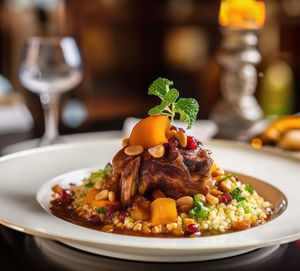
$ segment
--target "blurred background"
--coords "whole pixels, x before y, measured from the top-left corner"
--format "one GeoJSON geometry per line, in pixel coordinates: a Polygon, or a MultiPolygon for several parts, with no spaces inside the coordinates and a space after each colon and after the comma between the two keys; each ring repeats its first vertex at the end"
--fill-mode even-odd
{"type": "MultiPolygon", "coordinates": [[[[207,119],[220,96],[220,80],[221,68],[217,58],[220,49],[221,35],[219,20],[220,0],[162,0],[156,1],[128,0],[0,0],[0,140],[3,135],[11,135],[5,144],[18,140],[39,137],[43,134],[44,128],[43,112],[38,95],[23,88],[20,83],[18,73],[22,49],[28,36],[67,35],[74,37],[80,49],[84,65],[84,79],[77,87],[63,95],[60,105],[59,130],[61,134],[121,129],[125,119],[130,116],[145,117],[149,108],[157,104],[156,98],[147,95],[147,88],[153,80],[160,76],[172,79],[183,97],[195,97],[199,101],[200,107],[198,118],[207,119]],[[29,111],[13,107],[21,104],[26,105],[29,111]],[[5,121],[6,125],[1,125],[5,121]]],[[[264,25],[259,31],[258,51],[262,54],[262,60],[256,67],[258,71],[258,84],[255,94],[265,116],[278,116],[300,112],[300,0],[270,0],[266,3],[266,19],[264,25]]]]}

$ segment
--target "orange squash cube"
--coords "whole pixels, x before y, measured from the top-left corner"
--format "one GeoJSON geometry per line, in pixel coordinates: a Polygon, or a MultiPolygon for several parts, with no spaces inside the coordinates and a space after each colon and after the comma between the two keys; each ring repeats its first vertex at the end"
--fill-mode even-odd
{"type": "Polygon", "coordinates": [[[176,203],[174,199],[168,198],[158,198],[151,203],[151,224],[154,226],[159,225],[163,225],[175,222],[177,222],[178,215],[176,207],[176,203]]]}

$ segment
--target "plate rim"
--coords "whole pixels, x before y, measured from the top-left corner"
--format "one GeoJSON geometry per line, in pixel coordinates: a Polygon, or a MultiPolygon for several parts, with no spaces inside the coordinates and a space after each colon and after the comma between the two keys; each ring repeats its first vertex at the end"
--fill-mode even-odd
{"type": "MultiPolygon", "coordinates": [[[[84,243],[91,243],[101,245],[107,245],[119,247],[141,248],[146,249],[166,249],[165,247],[161,248],[160,246],[157,247],[151,243],[151,246],[145,246],[145,244],[138,244],[134,242],[126,244],[120,244],[116,245],[115,242],[109,242],[109,238],[100,244],[98,240],[94,242],[90,240],[83,240],[79,238],[68,238],[49,233],[46,233],[12,223],[0,217],[0,223],[6,226],[19,231],[46,238],[58,240],[63,240],[84,243]]],[[[54,151],[58,149],[69,149],[87,146],[95,144],[95,140],[91,142],[70,143],[26,150],[16,153],[7,155],[0,158],[0,163],[13,159],[36,153],[50,151],[54,151]]],[[[247,245],[233,244],[227,247],[226,249],[247,248],[260,246],[261,247],[279,243],[292,241],[300,238],[300,230],[298,233],[264,242],[252,243],[247,245]]],[[[257,151],[249,144],[232,142],[225,140],[211,140],[205,141],[205,145],[210,145],[228,147],[240,148],[248,150],[257,151]]],[[[300,164],[300,160],[285,153],[278,152],[277,150],[267,148],[263,148],[259,150],[264,153],[278,155],[285,159],[291,160],[299,164],[300,164]]],[[[209,246],[205,247],[184,248],[185,251],[206,250],[204,251],[224,250],[224,247],[209,246]]],[[[150,237],[144,237],[126,236],[127,239],[137,239],[149,240],[150,237]]],[[[170,246],[166,248],[174,251],[180,248],[170,246]]],[[[106,142],[116,142],[118,139],[104,140],[106,142]]],[[[215,238],[222,235],[202,237],[201,238],[215,238]]],[[[247,232],[265,226],[264,225],[247,230],[247,232]]],[[[187,240],[187,238],[171,238],[174,240],[187,240]]],[[[68,222],[64,222],[81,228],[84,228],[68,222]]],[[[103,233],[99,232],[99,234],[111,235],[111,233],[103,233]]],[[[164,238],[154,238],[157,240],[167,240],[164,238]]],[[[286,212],[280,216],[281,218],[286,212]]],[[[272,221],[266,224],[266,225],[270,224],[272,221]]],[[[230,234],[237,234],[235,233],[227,233],[230,234]]],[[[57,176],[53,178],[59,177],[57,176]]]]}

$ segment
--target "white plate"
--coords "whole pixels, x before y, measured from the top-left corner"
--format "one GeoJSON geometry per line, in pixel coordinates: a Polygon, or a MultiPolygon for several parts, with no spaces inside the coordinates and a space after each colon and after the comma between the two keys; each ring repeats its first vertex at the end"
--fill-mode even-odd
{"type": "Polygon", "coordinates": [[[288,206],[285,212],[277,218],[261,226],[245,231],[215,236],[198,238],[174,238],[170,239],[137,237],[99,232],[72,224],[51,215],[41,208],[35,200],[35,196],[40,186],[51,179],[64,173],[83,168],[102,167],[109,161],[121,146],[119,140],[107,140],[97,142],[60,145],[25,151],[0,158],[0,222],[8,227],[35,235],[62,241],[78,248],[108,256],[137,260],[160,261],[193,261],[225,257],[234,255],[260,247],[292,241],[300,238],[299,194],[300,188],[300,162],[287,156],[275,154],[271,151],[256,150],[246,145],[217,141],[211,141],[204,146],[213,151],[213,157],[218,165],[226,169],[255,177],[275,186],[285,195],[288,201],[288,206]]]}

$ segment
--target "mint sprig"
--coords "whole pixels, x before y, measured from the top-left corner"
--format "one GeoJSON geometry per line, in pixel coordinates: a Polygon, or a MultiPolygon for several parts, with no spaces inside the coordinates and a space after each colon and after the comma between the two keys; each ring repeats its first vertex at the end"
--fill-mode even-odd
{"type": "Polygon", "coordinates": [[[189,123],[187,129],[190,129],[195,121],[199,110],[199,106],[197,101],[192,98],[178,98],[179,94],[178,90],[174,88],[169,89],[173,84],[173,82],[165,78],[158,77],[151,85],[148,90],[148,94],[158,96],[162,100],[161,104],[149,110],[148,114],[151,115],[159,115],[157,114],[165,115],[171,118],[171,122],[174,122],[175,113],[179,113],[181,121],[189,123]]]}

